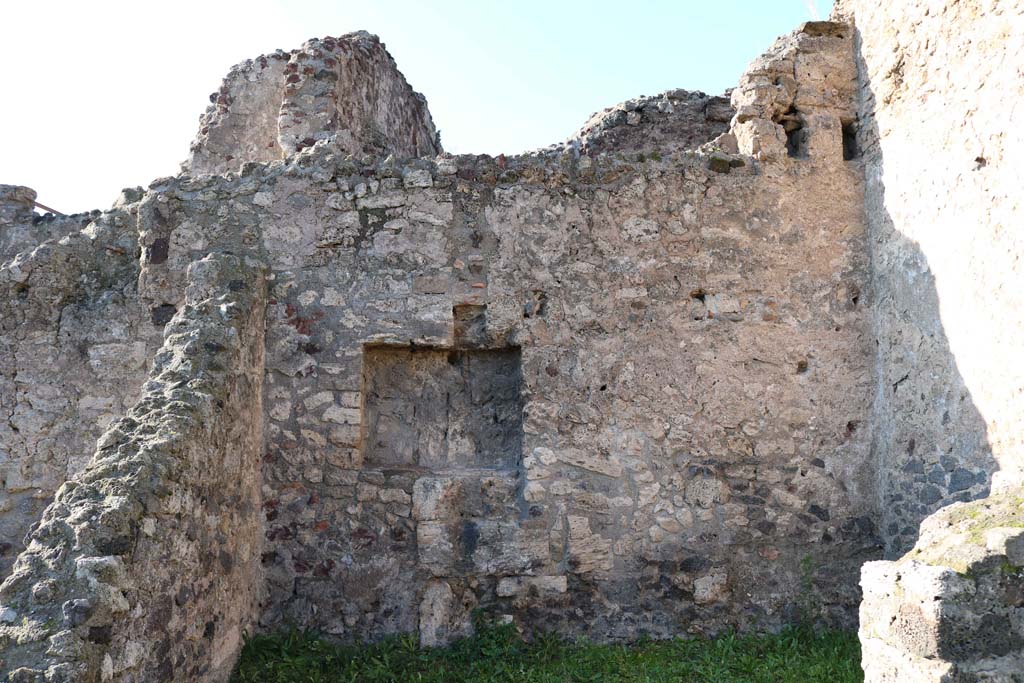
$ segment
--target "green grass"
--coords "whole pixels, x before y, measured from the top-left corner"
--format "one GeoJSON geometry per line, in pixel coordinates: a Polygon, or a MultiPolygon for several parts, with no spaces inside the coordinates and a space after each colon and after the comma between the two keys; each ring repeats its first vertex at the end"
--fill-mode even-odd
{"type": "Polygon", "coordinates": [[[247,642],[232,683],[652,683],[727,683],[748,682],[779,683],[856,683],[863,681],[856,634],[836,631],[815,633],[807,629],[792,629],[776,635],[752,636],[724,635],[712,640],[695,639],[642,642],[631,646],[570,642],[554,636],[541,636],[526,644],[510,626],[485,628],[475,636],[442,649],[419,649],[414,638],[407,636],[368,646],[338,646],[306,632],[257,636],[247,642]]]}

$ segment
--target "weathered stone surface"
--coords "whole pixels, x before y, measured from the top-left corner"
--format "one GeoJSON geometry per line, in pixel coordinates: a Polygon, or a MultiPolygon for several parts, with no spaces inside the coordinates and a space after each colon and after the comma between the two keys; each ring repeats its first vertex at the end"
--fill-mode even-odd
{"type": "Polygon", "coordinates": [[[1016,351],[1024,319],[1020,234],[1005,228],[1015,222],[1021,208],[1014,170],[1024,161],[1016,107],[1024,32],[1022,3],[911,3],[878,5],[843,0],[837,10],[856,19],[859,72],[859,116],[856,145],[865,158],[867,220],[871,234],[873,307],[879,352],[879,387],[873,411],[877,456],[886,475],[882,482],[882,526],[891,558],[912,547],[920,521],[942,506],[986,495],[991,485],[1019,488],[1021,482],[1024,399],[1024,370],[1016,351]]]}
{"type": "Polygon", "coordinates": [[[861,607],[860,632],[866,681],[1017,681],[1024,661],[1024,620],[1020,614],[1024,598],[1024,571],[1020,564],[1020,549],[1024,542],[1024,499],[1017,493],[996,495],[969,503],[954,503],[924,520],[916,547],[898,562],[870,562],[861,570],[864,599],[861,607]]]}
{"type": "Polygon", "coordinates": [[[328,138],[349,154],[395,155],[402,157],[430,156],[443,151],[423,96],[413,91],[378,38],[364,31],[337,37],[311,40],[295,51],[266,54],[233,67],[218,91],[210,96],[211,104],[200,120],[200,130],[183,169],[194,174],[236,172],[245,162],[273,162],[328,138]]]}
{"type": "Polygon", "coordinates": [[[70,215],[57,215],[48,212],[42,215],[34,213],[36,192],[30,188],[11,185],[0,185],[0,265],[23,252],[30,251],[44,241],[59,239],[70,233],[77,232],[99,216],[101,211],[70,215]]]}
{"type": "Polygon", "coordinates": [[[906,553],[898,563],[881,563],[864,568],[861,630],[867,681],[1020,681],[1022,642],[1018,613],[1019,578],[1012,561],[1021,515],[1013,501],[1021,486],[1022,392],[1024,378],[1014,347],[1023,327],[1021,241],[1004,227],[1019,218],[1020,206],[1014,171],[1024,159],[1016,113],[1024,39],[1024,4],[932,2],[878,4],[840,0],[835,15],[855,24],[858,83],[856,137],[847,134],[846,151],[863,155],[866,175],[865,211],[870,235],[874,326],[878,349],[878,387],[872,412],[875,457],[880,471],[881,526],[890,558],[906,553]],[[993,498],[950,505],[987,495],[993,489],[993,498]]]}
{"type": "Polygon", "coordinates": [[[29,544],[0,588],[0,603],[6,616],[0,628],[0,672],[29,680],[94,681],[102,680],[226,680],[263,592],[260,567],[259,461],[265,283],[261,264],[236,256],[213,254],[190,265],[183,311],[165,328],[165,339],[139,401],[103,435],[87,467],[64,483],[29,537],[29,544]]]}
{"type": "Polygon", "coordinates": [[[611,152],[621,153],[637,158],[649,156],[655,157],[694,149],[726,132],[733,113],[727,98],[710,96],[703,93],[676,89],[655,96],[635,98],[594,114],[568,141],[582,153],[590,155],[611,152]]]}
{"type": "MultiPolygon", "coordinates": [[[[934,506],[987,492],[996,451],[1011,476],[1015,419],[1000,409],[998,450],[986,451],[985,430],[944,344],[932,282],[878,214],[884,145],[904,134],[910,103],[878,140],[871,138],[868,73],[878,82],[872,14],[866,23],[814,22],[781,39],[750,66],[730,100],[681,91],[630,101],[597,115],[568,143],[517,157],[442,156],[427,111],[375,38],[359,33],[240,64],[224,82],[182,175],[163,179],[61,234],[32,236],[25,189],[0,194],[0,246],[12,252],[0,270],[0,460],[5,496],[0,508],[0,561],[22,554],[0,594],[1,668],[79,667],[118,680],[222,680],[252,617],[263,630],[293,625],[352,641],[416,631],[427,646],[470,632],[472,611],[600,640],[775,627],[801,616],[852,624],[860,564],[904,545],[934,506]],[[28,549],[19,540],[61,484],[28,549]],[[84,444],[113,423],[90,467],[84,444]]],[[[987,572],[972,594],[952,568],[936,570],[921,557],[907,565],[914,599],[885,565],[868,565],[865,592],[897,626],[868,625],[880,665],[898,673],[945,656],[943,624],[1000,635],[993,651],[963,651],[959,661],[1017,657],[1015,613],[993,597],[1014,584],[987,572]]],[[[972,568],[1024,555],[1015,524],[997,524],[975,545],[929,522],[922,533],[938,567],[959,547],[972,568]]],[[[930,192],[894,181],[917,221],[930,192]]],[[[1012,370],[987,395],[1010,402],[1012,370]]],[[[1013,321],[1012,292],[1001,286],[996,300],[1013,321]]],[[[1004,219],[1012,201],[994,198],[1004,219]]]]}
{"type": "MultiPolygon", "coordinates": [[[[6,575],[23,544],[24,537],[61,484],[84,467],[96,438],[137,398],[151,359],[162,338],[162,327],[154,324],[147,306],[136,297],[135,288],[139,265],[134,210],[131,204],[120,204],[107,213],[91,215],[84,229],[79,217],[64,218],[59,242],[36,230],[31,219],[16,242],[24,250],[0,266],[0,409],[5,419],[0,420],[0,573],[6,575]]],[[[8,226],[0,226],[0,240],[6,232],[8,226]]]]}
{"type": "Polygon", "coordinates": [[[471,611],[477,602],[472,591],[461,591],[458,595],[447,581],[431,581],[425,589],[420,608],[419,633],[421,645],[427,647],[441,646],[472,633],[471,611]]]}
{"type": "MultiPolygon", "coordinates": [[[[723,101],[672,92],[659,100],[626,106],[628,137],[592,130],[582,155],[572,145],[512,158],[458,157],[365,163],[346,158],[347,144],[336,135],[285,159],[246,165],[239,173],[162,178],[124,210],[138,224],[134,263],[124,276],[145,324],[185,305],[188,265],[217,249],[262,254],[271,273],[266,329],[262,511],[267,600],[259,622],[264,629],[290,623],[353,640],[421,629],[425,591],[434,585],[428,605],[470,604],[532,624],[609,640],[733,627],[773,627],[788,619],[797,593],[806,590],[805,554],[816,558],[812,583],[826,618],[845,624],[857,600],[855,568],[878,545],[871,519],[873,475],[866,424],[872,390],[866,309],[847,298],[867,281],[859,170],[833,153],[757,160],[740,154],[724,133],[709,151],[685,150],[658,126],[685,126],[692,103],[702,143],[725,130],[730,111],[723,101]],[[623,153],[645,139],[663,151],[641,157],[623,153]],[[565,592],[530,581],[564,576],[565,592]],[[730,173],[709,169],[713,155],[730,173]]],[[[124,357],[112,347],[93,351],[96,360],[124,357]]],[[[848,44],[832,40],[823,46],[847,54],[848,44]]]]}
{"type": "Polygon", "coordinates": [[[788,154],[793,157],[813,156],[820,159],[830,157],[840,161],[843,157],[842,126],[853,124],[857,116],[855,96],[857,82],[853,56],[852,30],[848,24],[831,22],[811,22],[792,34],[779,39],[769,50],[750,65],[731,94],[731,102],[736,112],[732,121],[732,131],[737,140],[739,152],[766,161],[788,154]]]}

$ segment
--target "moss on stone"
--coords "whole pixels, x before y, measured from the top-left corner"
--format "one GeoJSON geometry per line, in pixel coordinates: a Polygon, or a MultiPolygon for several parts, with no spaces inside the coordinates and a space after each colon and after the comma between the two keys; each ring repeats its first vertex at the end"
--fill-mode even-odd
{"type": "Polygon", "coordinates": [[[1015,529],[1024,530],[1024,495],[1013,493],[993,496],[972,502],[954,504],[937,512],[922,525],[921,536],[917,544],[900,562],[912,560],[935,566],[949,567],[961,575],[971,576],[972,568],[994,556],[1006,554],[997,541],[993,546],[992,532],[1007,530],[1008,535],[1015,529]]]}

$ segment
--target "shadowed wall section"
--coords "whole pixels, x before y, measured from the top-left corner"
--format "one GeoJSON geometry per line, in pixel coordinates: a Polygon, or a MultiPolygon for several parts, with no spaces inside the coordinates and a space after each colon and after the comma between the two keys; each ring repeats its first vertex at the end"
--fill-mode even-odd
{"type": "Polygon", "coordinates": [[[879,374],[873,417],[884,530],[890,557],[903,557],[894,563],[869,563],[864,569],[861,632],[867,681],[1012,681],[1020,676],[1024,623],[1021,619],[1021,473],[1024,466],[1024,369],[1019,352],[1024,320],[1024,239],[1018,227],[1023,213],[1016,170],[1024,160],[1024,139],[1019,129],[1024,61],[1024,3],[979,0],[876,4],[857,0],[840,0],[836,12],[855,19],[861,89],[858,143],[865,157],[866,212],[871,248],[879,374]]]}

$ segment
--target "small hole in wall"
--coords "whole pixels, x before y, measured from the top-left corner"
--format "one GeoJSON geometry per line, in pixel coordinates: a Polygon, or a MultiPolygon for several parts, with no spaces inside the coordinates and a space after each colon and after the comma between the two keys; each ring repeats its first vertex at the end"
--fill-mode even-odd
{"type": "Polygon", "coordinates": [[[161,237],[154,240],[151,245],[145,247],[145,261],[151,264],[159,264],[164,263],[168,260],[169,250],[169,239],[161,237]]]}
{"type": "Polygon", "coordinates": [[[798,113],[796,109],[791,107],[774,121],[783,127],[785,132],[787,141],[786,145],[787,151],[787,155],[792,158],[805,158],[807,154],[806,136],[802,116],[798,113]]]}
{"type": "Polygon", "coordinates": [[[602,384],[599,388],[600,392],[601,390],[602,392],[607,390],[607,386],[606,384],[602,384]]]}
{"type": "Polygon", "coordinates": [[[525,318],[538,317],[545,317],[547,310],[547,294],[542,290],[533,290],[530,297],[524,305],[523,313],[525,318]]]}
{"type": "Polygon", "coordinates": [[[322,348],[314,342],[305,342],[299,347],[302,352],[310,355],[314,355],[322,351],[322,348]]]}
{"type": "Polygon", "coordinates": [[[806,359],[802,359],[797,362],[796,369],[798,374],[803,374],[807,372],[808,368],[808,362],[806,359]]]}
{"type": "Polygon", "coordinates": [[[791,158],[806,158],[806,152],[805,135],[802,127],[791,131],[786,131],[787,144],[786,142],[787,155],[791,158]]]}
{"type": "Polygon", "coordinates": [[[987,159],[983,156],[977,156],[974,161],[976,165],[974,170],[978,170],[985,167],[987,164],[987,159]]]}
{"type": "Polygon", "coordinates": [[[861,155],[856,139],[857,127],[855,122],[851,121],[842,124],[843,158],[848,161],[859,158],[861,155]]]}
{"type": "Polygon", "coordinates": [[[156,326],[161,327],[167,324],[173,317],[177,310],[175,305],[166,303],[151,309],[151,320],[153,325],[156,326]]]}
{"type": "Polygon", "coordinates": [[[704,303],[707,295],[706,291],[702,288],[696,288],[690,292],[690,297],[704,303]]]}

